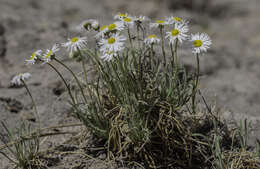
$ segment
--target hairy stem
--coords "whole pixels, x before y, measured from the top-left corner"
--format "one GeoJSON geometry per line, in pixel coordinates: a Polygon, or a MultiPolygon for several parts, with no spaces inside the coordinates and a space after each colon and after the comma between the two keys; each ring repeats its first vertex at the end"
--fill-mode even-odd
{"type": "Polygon", "coordinates": [[[75,74],[70,68],[60,61],[58,59],[54,58],[54,60],[60,64],[70,72],[76,81],[80,89],[82,95],[85,102],[86,104],[87,102],[87,100],[83,90],[82,85],[81,85],[79,80],[75,74]]]}
{"type": "Polygon", "coordinates": [[[170,42],[170,46],[172,58],[171,64],[172,68],[173,68],[175,61],[175,56],[173,48],[173,44],[171,43],[170,42]]]}
{"type": "Polygon", "coordinates": [[[24,80],[21,79],[21,80],[25,87],[27,91],[27,92],[29,95],[33,104],[34,108],[38,123],[38,128],[40,131],[40,119],[38,111],[36,104],[36,103],[33,98],[31,93],[27,85],[24,80]]]}
{"type": "Polygon", "coordinates": [[[84,61],[85,61],[83,56],[79,48],[77,49],[81,58],[83,73],[84,71],[85,82],[86,80],[86,86],[88,90],[89,94],[92,100],[92,97],[93,99],[92,94],[90,88],[88,84],[88,80],[87,76],[86,65],[84,61]]]}
{"type": "Polygon", "coordinates": [[[71,90],[69,86],[64,78],[61,74],[52,64],[48,63],[47,63],[51,68],[55,70],[55,72],[59,75],[66,87],[71,98],[73,105],[77,104],[76,103],[74,98],[71,92],[71,90]]]}
{"type": "Polygon", "coordinates": [[[174,53],[175,59],[176,67],[178,67],[178,55],[177,51],[178,45],[178,39],[176,39],[175,44],[175,49],[174,53]]]}
{"type": "Polygon", "coordinates": [[[161,25],[160,29],[161,41],[161,45],[163,56],[164,62],[164,66],[166,66],[166,57],[164,45],[164,39],[163,32],[163,28],[161,25]]]}
{"type": "Polygon", "coordinates": [[[195,115],[196,107],[196,102],[195,104],[196,100],[196,94],[197,92],[199,79],[200,67],[199,55],[197,52],[196,56],[197,66],[197,70],[195,78],[195,83],[193,88],[192,97],[192,110],[195,115]]]}

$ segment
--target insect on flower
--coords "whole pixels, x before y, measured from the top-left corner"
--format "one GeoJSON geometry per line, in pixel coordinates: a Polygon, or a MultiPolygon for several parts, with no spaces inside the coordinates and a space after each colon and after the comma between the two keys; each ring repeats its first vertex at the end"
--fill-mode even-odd
{"type": "Polygon", "coordinates": [[[31,74],[29,73],[19,73],[19,74],[13,77],[11,81],[12,86],[13,85],[15,85],[19,86],[23,84],[23,80],[24,81],[30,78],[31,76],[31,74]]]}
{"type": "Polygon", "coordinates": [[[198,54],[203,52],[207,52],[207,49],[209,49],[211,44],[212,44],[212,42],[209,36],[207,35],[209,34],[203,33],[196,33],[195,35],[191,34],[191,38],[190,41],[192,41],[193,48],[193,52],[194,54],[198,54]]]}

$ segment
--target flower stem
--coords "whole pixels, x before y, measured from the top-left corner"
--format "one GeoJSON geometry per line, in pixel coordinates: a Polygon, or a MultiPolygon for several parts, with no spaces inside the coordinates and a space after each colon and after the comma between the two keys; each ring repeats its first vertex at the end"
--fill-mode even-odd
{"type": "Polygon", "coordinates": [[[77,49],[81,58],[83,73],[84,71],[85,82],[86,80],[86,86],[88,90],[89,94],[92,100],[92,97],[93,99],[92,94],[90,88],[88,84],[88,80],[87,75],[86,66],[84,60],[84,58],[79,48],[77,49]]]}
{"type": "Polygon", "coordinates": [[[137,35],[138,47],[140,50],[140,42],[139,37],[140,39],[139,35],[140,37],[139,32],[139,26],[137,25],[136,27],[137,31],[137,35]]]}
{"type": "Polygon", "coordinates": [[[154,44],[151,44],[150,53],[151,51],[150,58],[150,68],[152,68],[152,62],[153,64],[155,60],[154,51],[154,44]]]}
{"type": "Polygon", "coordinates": [[[199,54],[196,55],[197,65],[197,70],[196,83],[196,88],[197,88],[199,80],[200,69],[200,65],[199,54]]]}
{"type": "Polygon", "coordinates": [[[31,93],[27,85],[24,80],[21,79],[21,80],[25,87],[27,91],[27,92],[29,95],[33,104],[33,105],[37,119],[38,123],[38,129],[40,132],[40,119],[38,111],[36,104],[36,103],[33,98],[31,93]]]}
{"type": "Polygon", "coordinates": [[[170,46],[172,58],[171,64],[172,68],[173,68],[175,61],[175,56],[173,48],[173,44],[171,43],[170,42],[170,46]]]}
{"type": "Polygon", "coordinates": [[[129,41],[131,46],[131,50],[133,50],[133,44],[131,36],[131,34],[129,26],[128,25],[127,29],[129,41]]]}
{"type": "Polygon", "coordinates": [[[72,94],[69,86],[66,81],[61,74],[52,64],[48,63],[47,63],[50,67],[54,69],[57,74],[59,75],[66,87],[70,96],[73,103],[74,106],[76,103],[74,98],[72,94]]]}
{"type": "Polygon", "coordinates": [[[195,104],[196,99],[196,95],[198,87],[199,78],[200,70],[200,66],[199,55],[197,52],[196,56],[197,66],[197,70],[195,78],[195,83],[193,88],[192,97],[192,110],[195,115],[196,107],[196,102],[195,104]]]}
{"type": "Polygon", "coordinates": [[[85,102],[86,104],[87,102],[87,100],[82,87],[79,80],[72,70],[67,66],[56,58],[53,59],[60,64],[70,72],[76,81],[80,89],[82,95],[85,102]]]}
{"type": "Polygon", "coordinates": [[[164,39],[163,32],[163,28],[161,25],[160,29],[161,41],[161,45],[163,56],[164,62],[164,66],[166,66],[166,56],[164,46],[164,39]]]}
{"type": "Polygon", "coordinates": [[[83,70],[86,83],[87,86],[88,83],[87,75],[86,68],[86,67],[83,56],[80,50],[79,49],[78,47],[77,49],[79,54],[81,58],[82,66],[82,68],[83,70]]]}
{"type": "Polygon", "coordinates": [[[131,39],[131,34],[129,26],[127,26],[128,37],[129,39],[131,49],[130,50],[132,54],[132,56],[134,60],[134,64],[137,65],[138,63],[137,64],[137,59],[136,59],[134,50],[133,46],[132,37],[131,39]]]}
{"type": "Polygon", "coordinates": [[[175,44],[175,49],[174,53],[175,59],[176,68],[178,68],[178,55],[177,51],[178,47],[178,39],[176,39],[175,44]]]}

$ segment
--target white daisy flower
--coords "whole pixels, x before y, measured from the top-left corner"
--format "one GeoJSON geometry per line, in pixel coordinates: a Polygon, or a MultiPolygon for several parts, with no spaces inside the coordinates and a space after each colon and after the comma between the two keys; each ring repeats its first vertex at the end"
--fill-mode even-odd
{"type": "Polygon", "coordinates": [[[122,22],[116,21],[118,22],[115,22],[111,24],[110,23],[107,27],[108,31],[120,31],[124,29],[124,24],[122,22]]]}
{"type": "Polygon", "coordinates": [[[144,42],[146,45],[156,44],[160,42],[160,39],[154,34],[150,35],[144,40],[144,42]]]}
{"type": "Polygon", "coordinates": [[[26,64],[31,64],[29,65],[34,64],[35,64],[35,63],[39,56],[40,57],[41,57],[42,51],[43,50],[38,50],[34,52],[33,52],[29,59],[24,61],[26,61],[26,64]]]}
{"type": "Polygon", "coordinates": [[[156,22],[154,23],[150,23],[150,27],[153,28],[158,28],[164,26],[168,24],[169,23],[163,20],[156,20],[156,22]]]}
{"type": "Polygon", "coordinates": [[[103,55],[99,57],[105,61],[111,61],[112,60],[115,55],[116,57],[116,53],[112,51],[107,51],[103,52],[103,55]]]}
{"type": "Polygon", "coordinates": [[[144,21],[149,21],[150,19],[145,16],[136,16],[133,18],[134,22],[141,23],[146,22],[144,21]]]}
{"type": "Polygon", "coordinates": [[[109,30],[108,29],[108,25],[103,25],[105,26],[100,27],[99,31],[95,36],[96,39],[103,38],[105,35],[109,30]]]}
{"type": "Polygon", "coordinates": [[[89,20],[84,20],[83,23],[82,21],[80,25],[75,28],[79,31],[87,30],[88,31],[92,29],[97,30],[99,29],[99,22],[97,20],[93,19],[87,19],[89,20]]]}
{"type": "Polygon", "coordinates": [[[187,25],[185,24],[175,24],[173,29],[169,32],[166,32],[166,38],[168,38],[170,43],[170,44],[174,44],[176,40],[177,38],[180,43],[181,43],[185,40],[187,39],[188,35],[186,34],[189,30],[187,25]]]}
{"type": "Polygon", "coordinates": [[[128,14],[126,13],[119,13],[113,17],[115,18],[113,19],[120,20],[124,18],[128,17],[128,14]]]}
{"type": "Polygon", "coordinates": [[[104,52],[109,51],[117,52],[122,50],[123,48],[124,50],[124,42],[126,39],[126,38],[118,33],[114,34],[109,38],[107,39],[101,39],[101,41],[99,43],[100,47],[101,45],[100,51],[104,52]]]}
{"type": "Polygon", "coordinates": [[[41,60],[45,62],[43,63],[47,63],[51,61],[53,55],[55,55],[55,53],[61,49],[59,48],[58,44],[54,44],[51,50],[49,49],[47,49],[46,53],[43,55],[41,59],[43,59],[41,60]]]}
{"type": "Polygon", "coordinates": [[[189,24],[187,23],[189,22],[179,17],[173,16],[172,16],[167,19],[167,23],[171,25],[172,24],[183,24],[181,23],[185,24],[189,24]]]}
{"type": "Polygon", "coordinates": [[[67,49],[70,53],[71,56],[73,52],[78,52],[76,51],[81,50],[87,46],[87,37],[74,37],[71,39],[69,39],[69,41],[65,43],[62,44],[63,47],[67,48],[67,49]]]}
{"type": "Polygon", "coordinates": [[[198,54],[202,52],[206,52],[207,50],[208,48],[209,50],[211,43],[212,45],[212,42],[209,36],[207,35],[209,34],[203,33],[198,33],[194,35],[192,33],[191,35],[191,39],[190,39],[192,42],[193,48],[193,52],[194,54],[198,54]]]}
{"type": "Polygon", "coordinates": [[[94,30],[98,30],[100,26],[99,22],[97,20],[93,20],[91,24],[91,25],[94,30]]]}
{"type": "Polygon", "coordinates": [[[132,27],[134,23],[134,19],[132,17],[128,16],[129,17],[125,17],[120,20],[124,23],[124,25],[131,27],[132,27]]]}
{"type": "Polygon", "coordinates": [[[30,78],[31,76],[31,74],[29,73],[21,73],[17,75],[12,78],[11,83],[13,85],[17,85],[18,86],[23,84],[22,80],[23,81],[24,81],[30,78]]]}

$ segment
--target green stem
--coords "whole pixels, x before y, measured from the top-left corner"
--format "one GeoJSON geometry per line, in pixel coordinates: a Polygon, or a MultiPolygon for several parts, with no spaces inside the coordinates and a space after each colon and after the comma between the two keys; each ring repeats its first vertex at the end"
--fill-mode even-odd
{"type": "Polygon", "coordinates": [[[140,25],[139,29],[140,28],[142,32],[142,47],[143,49],[145,45],[144,40],[146,35],[145,30],[145,29],[140,23],[139,27],[140,25]]]}
{"type": "Polygon", "coordinates": [[[154,53],[155,55],[154,48],[154,44],[151,44],[151,49],[152,55],[152,59],[151,66],[152,64],[155,60],[155,56],[154,53]]]}
{"type": "Polygon", "coordinates": [[[133,44],[132,40],[129,26],[128,25],[127,29],[129,41],[131,46],[131,50],[133,50],[133,44]]]}
{"type": "Polygon", "coordinates": [[[80,48],[77,49],[80,56],[81,57],[82,67],[83,70],[86,83],[86,86],[88,90],[89,94],[92,100],[92,97],[93,99],[92,94],[90,88],[88,84],[88,80],[87,76],[86,65],[84,61],[85,61],[83,56],[80,50],[78,49],[80,48]]]}
{"type": "Polygon", "coordinates": [[[54,60],[60,64],[70,72],[76,81],[80,89],[82,95],[85,102],[86,104],[87,102],[87,100],[82,87],[79,80],[72,70],[70,68],[60,61],[58,59],[54,58],[53,60],[54,60]]]}
{"type": "Polygon", "coordinates": [[[199,55],[198,52],[196,56],[197,64],[197,70],[196,83],[196,89],[198,86],[199,79],[200,69],[200,64],[199,55]]]}
{"type": "Polygon", "coordinates": [[[149,66],[151,70],[152,66],[152,61],[153,57],[152,54],[153,56],[152,52],[153,53],[152,49],[152,45],[149,52],[149,66]]]}
{"type": "Polygon", "coordinates": [[[178,68],[178,55],[177,51],[178,45],[178,39],[176,39],[175,44],[175,49],[174,54],[175,58],[176,68],[178,68]]]}
{"type": "Polygon", "coordinates": [[[37,117],[38,125],[38,130],[40,130],[40,119],[36,104],[36,103],[33,98],[31,93],[27,85],[24,80],[21,79],[21,80],[24,85],[26,89],[28,94],[29,94],[30,97],[34,107],[36,116],[37,117]]]}
{"type": "Polygon", "coordinates": [[[140,54],[139,57],[139,77],[141,81],[142,78],[142,54],[140,54]]]}
{"type": "Polygon", "coordinates": [[[196,107],[196,102],[195,104],[196,100],[196,95],[198,87],[199,78],[200,70],[200,66],[199,55],[197,52],[196,56],[197,66],[197,70],[195,78],[195,82],[192,95],[192,110],[195,115],[196,107]]]}
{"type": "Polygon", "coordinates": [[[138,27],[140,27],[139,23],[136,28],[137,28],[137,36],[138,46],[139,50],[141,48],[140,39],[140,28],[138,27]]]}
{"type": "Polygon", "coordinates": [[[141,56],[143,55],[140,55],[139,58],[139,86],[140,90],[141,98],[143,98],[143,94],[142,83],[143,74],[142,65],[142,57],[141,56]]]}
{"type": "Polygon", "coordinates": [[[86,83],[86,86],[88,84],[87,75],[86,68],[83,56],[80,50],[79,49],[78,47],[77,49],[79,54],[81,58],[82,68],[83,70],[86,83]]]}
{"type": "Polygon", "coordinates": [[[173,70],[173,66],[175,62],[175,57],[173,48],[173,44],[171,43],[170,42],[170,46],[172,58],[171,65],[172,63],[172,68],[173,70]]]}
{"type": "Polygon", "coordinates": [[[61,74],[52,64],[48,63],[47,63],[50,67],[54,69],[57,74],[59,75],[66,87],[70,96],[72,101],[74,105],[76,104],[75,100],[72,94],[69,86],[66,81],[61,74]]]}
{"type": "Polygon", "coordinates": [[[163,56],[164,62],[164,66],[166,66],[166,56],[164,46],[164,41],[163,30],[163,26],[161,26],[160,29],[161,41],[161,45],[163,56]]]}
{"type": "Polygon", "coordinates": [[[130,49],[132,56],[134,60],[134,65],[137,66],[138,66],[138,62],[135,56],[134,47],[133,49],[133,44],[131,36],[131,34],[129,26],[127,26],[128,37],[129,39],[131,49],[130,49]]]}

